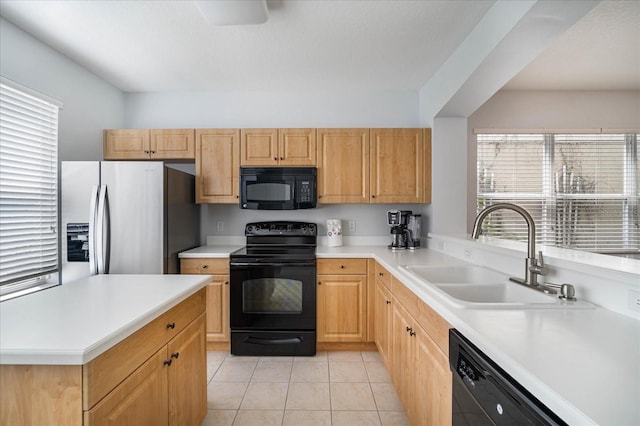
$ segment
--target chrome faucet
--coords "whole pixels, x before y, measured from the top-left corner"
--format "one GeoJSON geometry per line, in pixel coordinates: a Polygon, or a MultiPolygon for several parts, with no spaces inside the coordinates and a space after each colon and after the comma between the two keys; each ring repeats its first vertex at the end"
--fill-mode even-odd
{"type": "Polygon", "coordinates": [[[477,215],[472,232],[472,238],[477,239],[481,232],[481,226],[486,217],[494,211],[504,209],[511,210],[521,215],[527,224],[528,232],[528,246],[527,257],[525,265],[525,278],[522,279],[510,277],[509,280],[516,283],[529,286],[538,290],[551,294],[557,293],[556,291],[544,285],[537,282],[537,275],[546,275],[542,253],[539,253],[539,262],[536,256],[535,239],[536,233],[534,220],[528,212],[523,208],[517,205],[509,203],[497,203],[485,208],[477,215]]]}

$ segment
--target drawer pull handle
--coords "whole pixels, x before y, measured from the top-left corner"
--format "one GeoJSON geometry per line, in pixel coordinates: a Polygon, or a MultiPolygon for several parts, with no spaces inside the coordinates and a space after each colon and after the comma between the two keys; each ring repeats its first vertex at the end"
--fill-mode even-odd
{"type": "Polygon", "coordinates": [[[202,269],[207,269],[208,268],[208,264],[207,266],[206,264],[202,266],[202,269]]]}
{"type": "Polygon", "coordinates": [[[175,329],[175,323],[173,322],[169,323],[168,323],[166,327],[168,328],[166,329],[175,329]]]}
{"type": "Polygon", "coordinates": [[[391,304],[391,301],[387,300],[386,303],[387,304],[391,304]]]}
{"type": "Polygon", "coordinates": [[[170,366],[172,364],[172,360],[170,359],[166,360],[163,363],[163,365],[170,366]]]}
{"type": "Polygon", "coordinates": [[[173,358],[178,359],[179,355],[179,352],[176,352],[171,354],[171,358],[173,358]]]}

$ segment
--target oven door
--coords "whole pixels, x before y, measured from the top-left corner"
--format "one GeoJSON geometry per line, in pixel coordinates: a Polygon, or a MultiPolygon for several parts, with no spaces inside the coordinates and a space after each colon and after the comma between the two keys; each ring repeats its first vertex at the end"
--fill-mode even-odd
{"type": "Polygon", "coordinates": [[[246,209],[279,210],[291,210],[296,208],[295,196],[296,184],[295,176],[276,175],[264,174],[243,174],[241,176],[241,181],[240,194],[241,198],[240,203],[241,208],[246,209]]]}
{"type": "Polygon", "coordinates": [[[299,330],[316,330],[316,260],[295,263],[285,262],[281,263],[253,261],[231,260],[230,265],[230,325],[232,330],[246,330],[263,331],[284,330],[290,331],[299,330]]]}

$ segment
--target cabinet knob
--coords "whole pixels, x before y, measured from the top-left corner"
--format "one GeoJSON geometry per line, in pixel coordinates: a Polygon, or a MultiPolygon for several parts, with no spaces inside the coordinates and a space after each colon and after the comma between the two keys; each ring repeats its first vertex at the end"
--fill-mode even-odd
{"type": "Polygon", "coordinates": [[[411,335],[412,337],[416,335],[416,333],[411,330],[409,333],[410,333],[410,337],[411,335]]]}
{"type": "Polygon", "coordinates": [[[145,154],[149,154],[151,152],[147,150],[144,151],[145,154]]]}
{"type": "Polygon", "coordinates": [[[163,363],[163,365],[170,366],[172,364],[172,360],[170,359],[166,360],[163,363]]]}
{"type": "Polygon", "coordinates": [[[239,195],[236,195],[235,198],[238,199],[239,197],[239,195]]]}
{"type": "Polygon", "coordinates": [[[175,322],[170,322],[172,323],[168,323],[166,327],[168,329],[174,329],[175,327],[175,322]]]}
{"type": "Polygon", "coordinates": [[[151,154],[155,154],[157,152],[155,150],[151,150],[150,152],[151,154]]]}
{"type": "Polygon", "coordinates": [[[340,265],[340,269],[344,269],[346,267],[344,265],[340,265]]]}
{"type": "Polygon", "coordinates": [[[374,198],[377,196],[373,195],[370,197],[374,198]]]}
{"type": "Polygon", "coordinates": [[[179,352],[176,352],[171,354],[171,358],[173,358],[178,359],[179,355],[179,352]]]}
{"type": "Polygon", "coordinates": [[[322,284],[320,280],[318,283],[318,285],[321,285],[322,284]]]}
{"type": "Polygon", "coordinates": [[[379,273],[378,275],[381,277],[384,276],[384,273],[380,272],[379,273]]]}
{"type": "Polygon", "coordinates": [[[322,195],[318,195],[318,199],[322,198],[322,195]]]}
{"type": "Polygon", "coordinates": [[[202,265],[202,269],[207,269],[208,267],[208,265],[204,264],[206,265],[202,265]]]}
{"type": "Polygon", "coordinates": [[[274,157],[273,160],[276,161],[279,159],[276,157],[274,157]]]}
{"type": "Polygon", "coordinates": [[[406,330],[407,332],[411,332],[412,330],[412,328],[408,326],[407,325],[406,330]]]}
{"type": "Polygon", "coordinates": [[[225,285],[229,285],[229,281],[225,281],[224,283],[225,285]]]}
{"type": "Polygon", "coordinates": [[[284,157],[280,157],[280,160],[284,160],[284,157]]]}
{"type": "Polygon", "coordinates": [[[391,301],[387,300],[386,303],[387,304],[391,304],[391,301]]]}

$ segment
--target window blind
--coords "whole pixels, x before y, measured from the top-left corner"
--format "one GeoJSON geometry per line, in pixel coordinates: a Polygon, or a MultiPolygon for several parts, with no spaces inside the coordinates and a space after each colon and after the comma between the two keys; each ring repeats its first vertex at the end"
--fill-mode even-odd
{"type": "Polygon", "coordinates": [[[57,174],[58,118],[59,106],[44,97],[40,97],[29,91],[19,88],[3,79],[0,85],[0,294],[4,295],[31,287],[45,285],[55,279],[58,265],[57,236],[57,174]]]}
{"type": "MultiPolygon", "coordinates": [[[[537,225],[537,240],[543,244],[600,252],[639,251],[638,208],[638,188],[639,184],[637,134],[560,134],[477,134],[478,175],[477,179],[478,211],[494,202],[505,201],[521,205],[531,213],[537,225]]],[[[526,239],[526,225],[520,216],[509,211],[497,211],[491,215],[483,229],[484,234],[503,238],[526,239]]]]}

